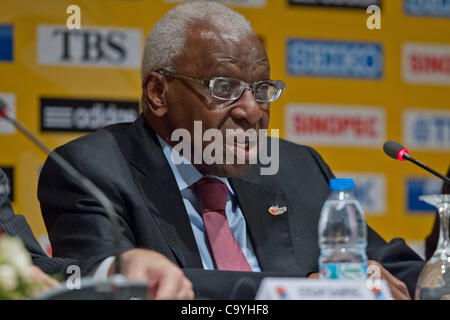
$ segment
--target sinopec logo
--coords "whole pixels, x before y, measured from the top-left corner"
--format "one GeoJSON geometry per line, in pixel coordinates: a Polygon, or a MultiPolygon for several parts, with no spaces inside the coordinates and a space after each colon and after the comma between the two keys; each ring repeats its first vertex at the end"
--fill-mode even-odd
{"type": "Polygon", "coordinates": [[[381,44],[353,42],[329,41],[305,39],[290,39],[287,43],[287,69],[289,74],[305,76],[335,77],[350,78],[380,79],[383,74],[383,52],[381,44]]]}
{"type": "Polygon", "coordinates": [[[139,110],[139,103],[135,101],[90,100],[81,100],[45,98],[41,98],[41,131],[46,132],[52,131],[57,132],[63,131],[78,132],[94,131],[110,124],[122,122],[132,122],[137,118],[139,110]]]}
{"type": "Polygon", "coordinates": [[[141,38],[141,30],[129,28],[112,28],[84,27],[78,30],[77,29],[69,30],[66,26],[44,25],[40,25],[37,30],[38,46],[38,60],[39,64],[48,65],[87,66],[110,67],[137,68],[140,66],[141,38]]]}
{"type": "Polygon", "coordinates": [[[416,83],[450,85],[450,45],[439,44],[426,44],[408,43],[403,46],[403,76],[405,81],[411,83],[416,83]]]}
{"type": "Polygon", "coordinates": [[[385,138],[385,114],[383,108],[373,107],[363,107],[359,106],[349,107],[338,105],[324,105],[323,104],[289,104],[286,108],[285,119],[288,140],[300,143],[319,145],[326,145],[370,147],[374,147],[378,148],[383,142],[385,138]]]}

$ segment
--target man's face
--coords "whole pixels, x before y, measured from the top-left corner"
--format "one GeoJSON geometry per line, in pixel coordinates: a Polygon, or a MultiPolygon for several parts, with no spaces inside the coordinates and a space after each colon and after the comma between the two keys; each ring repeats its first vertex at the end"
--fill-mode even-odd
{"type": "MultiPolygon", "coordinates": [[[[201,121],[203,132],[211,128],[218,129],[222,134],[224,142],[224,150],[232,150],[236,153],[251,158],[256,152],[256,147],[250,148],[248,143],[244,145],[232,142],[225,147],[227,129],[241,129],[245,131],[249,129],[267,129],[269,122],[269,103],[258,103],[250,90],[245,90],[239,99],[234,101],[221,101],[211,96],[208,88],[191,80],[168,76],[168,88],[166,93],[167,120],[172,131],[181,127],[191,132],[192,142],[194,138],[194,121],[201,121]]],[[[194,26],[188,36],[185,51],[177,60],[175,66],[175,73],[201,79],[210,79],[214,77],[227,77],[242,80],[248,83],[270,79],[270,69],[268,59],[264,48],[260,40],[255,35],[249,35],[239,39],[235,38],[228,38],[216,30],[206,26],[194,26]]],[[[249,163],[242,164],[220,164],[206,165],[202,160],[202,164],[194,164],[201,173],[225,177],[241,176],[246,173],[250,167],[249,163]]],[[[203,149],[212,142],[206,141],[202,143],[203,149]]],[[[174,146],[178,143],[168,142],[174,146]]]]}

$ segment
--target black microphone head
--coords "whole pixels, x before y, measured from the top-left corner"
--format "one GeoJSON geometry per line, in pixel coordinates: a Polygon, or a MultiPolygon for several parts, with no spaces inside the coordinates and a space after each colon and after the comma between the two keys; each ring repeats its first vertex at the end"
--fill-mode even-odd
{"type": "Polygon", "coordinates": [[[390,157],[394,159],[398,159],[398,156],[399,152],[405,149],[405,147],[401,145],[401,144],[397,142],[392,140],[387,140],[383,145],[383,149],[386,154],[390,157]]]}

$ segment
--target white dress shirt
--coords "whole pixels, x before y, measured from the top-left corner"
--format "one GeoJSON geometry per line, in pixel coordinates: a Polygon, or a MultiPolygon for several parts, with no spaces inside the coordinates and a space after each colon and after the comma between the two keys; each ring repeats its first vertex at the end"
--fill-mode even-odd
{"type": "MultiPolygon", "coordinates": [[[[197,246],[199,251],[204,270],[214,270],[213,260],[206,241],[207,237],[195,194],[189,187],[203,177],[203,176],[188,160],[182,157],[183,161],[182,164],[177,165],[173,162],[171,157],[172,147],[165,142],[158,134],[157,137],[175,178],[183,199],[197,246]]],[[[246,222],[234,193],[227,179],[213,176],[209,176],[220,180],[228,187],[228,196],[225,211],[229,225],[252,270],[258,272],[260,270],[246,226],[246,222]]],[[[108,257],[99,264],[91,273],[97,280],[106,279],[108,271],[115,257],[108,257]]]]}

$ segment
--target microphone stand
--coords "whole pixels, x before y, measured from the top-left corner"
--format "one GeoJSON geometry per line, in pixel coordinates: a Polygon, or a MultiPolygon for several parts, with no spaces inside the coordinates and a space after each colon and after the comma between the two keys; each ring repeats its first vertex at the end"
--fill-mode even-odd
{"type": "Polygon", "coordinates": [[[410,156],[408,153],[404,153],[403,156],[404,159],[409,161],[413,163],[427,171],[438,177],[444,181],[445,183],[450,184],[450,179],[431,168],[427,166],[419,161],[410,156]]]}

